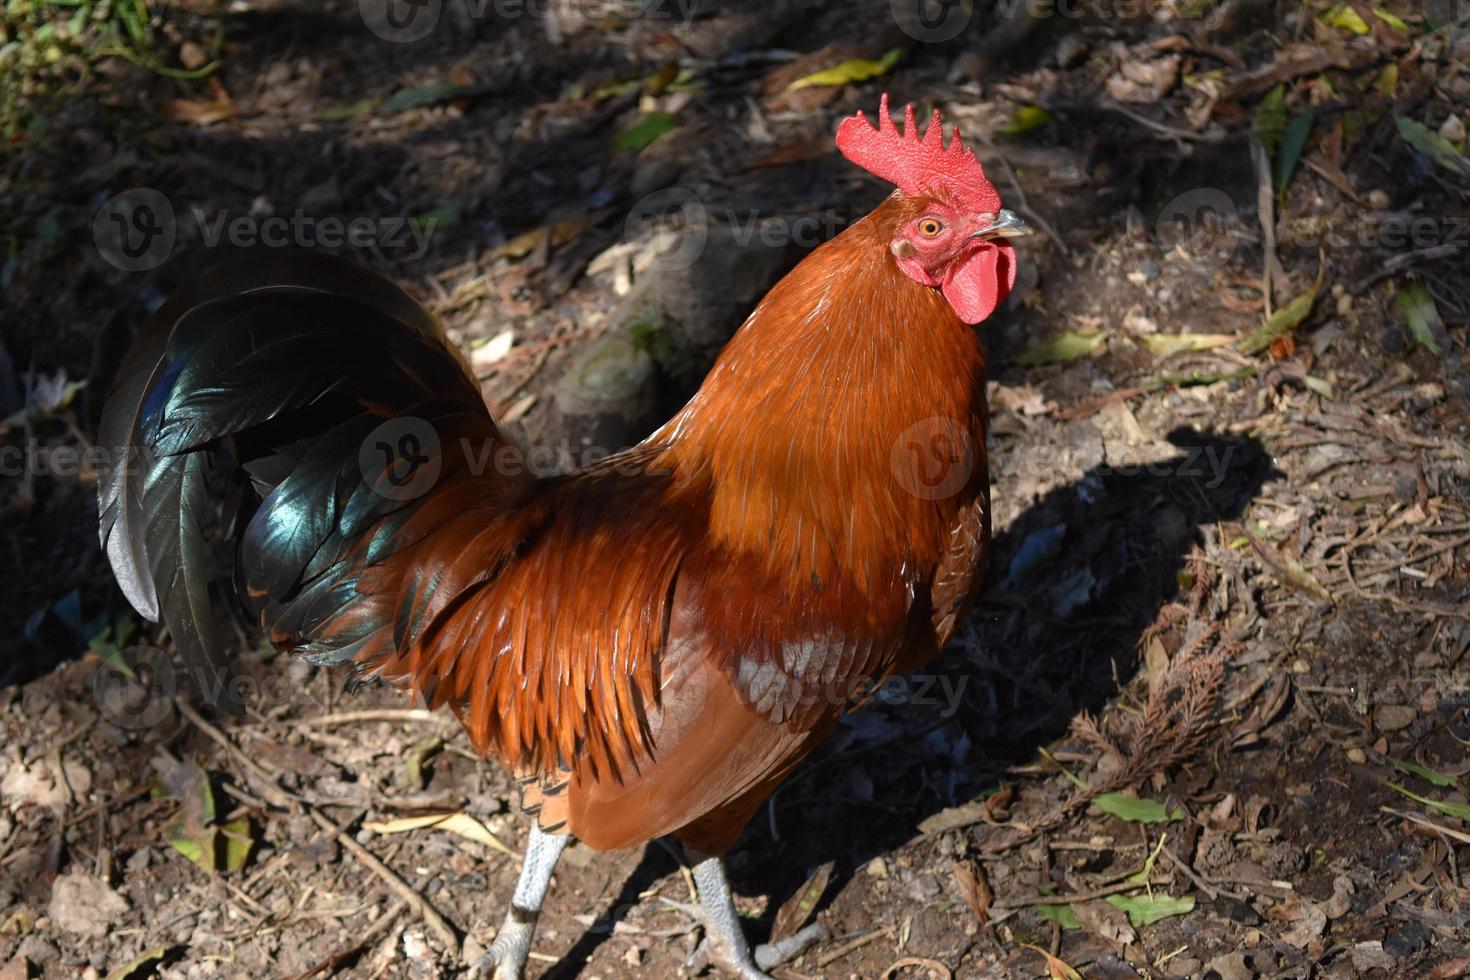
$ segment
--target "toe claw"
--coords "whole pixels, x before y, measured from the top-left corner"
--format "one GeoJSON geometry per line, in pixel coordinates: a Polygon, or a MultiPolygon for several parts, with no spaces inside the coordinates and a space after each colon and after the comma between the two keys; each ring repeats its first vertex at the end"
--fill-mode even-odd
{"type": "Polygon", "coordinates": [[[515,964],[515,958],[507,950],[493,946],[471,966],[468,980],[523,980],[524,976],[523,970],[515,964]]]}
{"type": "Polygon", "coordinates": [[[753,952],[753,958],[759,969],[767,971],[798,956],[809,947],[830,937],[830,930],[822,923],[812,923],[792,935],[774,943],[759,945],[753,952]]]}

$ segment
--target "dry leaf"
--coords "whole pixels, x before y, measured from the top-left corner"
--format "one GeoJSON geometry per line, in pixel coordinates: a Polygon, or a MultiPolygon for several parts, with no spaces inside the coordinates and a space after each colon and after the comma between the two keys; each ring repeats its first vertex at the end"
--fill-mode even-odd
{"type": "Polygon", "coordinates": [[[536,393],[530,393],[509,406],[498,420],[505,424],[513,423],[526,415],[536,402],[538,397],[536,393]]]}
{"type": "Polygon", "coordinates": [[[518,857],[517,852],[503,843],[477,819],[463,812],[409,817],[380,822],[363,822],[364,829],[383,835],[403,833],[425,828],[444,830],[483,844],[513,857],[518,857]]]}
{"type": "Polygon", "coordinates": [[[836,861],[828,861],[817,868],[804,885],[795,892],[779,909],[773,922],[770,941],[774,943],[796,934],[810,920],[829,884],[836,861]]]}
{"type": "Polygon", "coordinates": [[[1046,950],[1032,944],[1022,944],[1022,948],[1032,950],[1045,958],[1049,977],[1053,980],[1082,980],[1081,975],[1071,966],[1063,960],[1052,955],[1046,950]]]}
{"type": "Polygon", "coordinates": [[[1073,909],[1083,929],[1110,942],[1127,945],[1136,941],[1137,935],[1125,911],[1105,901],[1098,900],[1074,905],[1073,909]]]}
{"type": "Polygon", "coordinates": [[[1284,902],[1271,910],[1271,917],[1289,924],[1289,928],[1282,933],[1281,940],[1298,949],[1304,948],[1322,936],[1327,926],[1328,918],[1325,911],[1317,904],[1293,895],[1284,902]]]}
{"type": "Polygon", "coordinates": [[[510,330],[504,330],[491,338],[485,343],[473,349],[471,353],[472,366],[477,370],[487,367],[504,358],[510,351],[514,344],[514,332],[510,330]]]}
{"type": "Polygon", "coordinates": [[[167,100],[163,103],[162,110],[164,117],[198,126],[205,126],[234,117],[238,112],[231,96],[218,79],[210,79],[211,98],[194,100],[179,99],[167,100]]]}
{"type": "Polygon", "coordinates": [[[982,925],[989,922],[989,910],[993,901],[993,893],[985,877],[983,869],[976,862],[967,859],[953,862],[954,876],[964,899],[982,925]]]}

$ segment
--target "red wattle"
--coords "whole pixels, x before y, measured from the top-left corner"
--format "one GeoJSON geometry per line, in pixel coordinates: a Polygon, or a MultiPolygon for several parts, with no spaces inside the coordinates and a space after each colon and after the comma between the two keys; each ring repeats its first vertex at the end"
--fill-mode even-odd
{"type": "Polygon", "coordinates": [[[961,321],[970,324],[977,324],[989,317],[1014,286],[1016,275],[1015,253],[1011,245],[986,243],[950,265],[941,290],[961,321]]]}

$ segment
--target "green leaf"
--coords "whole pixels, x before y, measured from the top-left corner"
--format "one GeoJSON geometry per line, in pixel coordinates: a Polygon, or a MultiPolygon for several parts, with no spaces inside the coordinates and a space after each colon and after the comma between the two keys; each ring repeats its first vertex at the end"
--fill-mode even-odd
{"type": "Polygon", "coordinates": [[[1014,136],[1021,135],[1051,123],[1053,117],[1046,109],[1035,105],[1027,105],[1018,108],[1013,112],[1009,121],[998,128],[998,132],[1005,135],[1014,136]]]}
{"type": "Polygon", "coordinates": [[[1105,899],[1108,903],[1125,912],[1134,927],[1143,927],[1169,917],[1187,914],[1195,908],[1195,899],[1191,896],[1173,897],[1162,894],[1139,894],[1130,896],[1118,895],[1109,896],[1105,899]]]}
{"type": "Polygon", "coordinates": [[[441,735],[433,735],[412,746],[406,755],[404,775],[404,784],[416,792],[421,790],[428,784],[428,763],[443,750],[445,743],[441,735]]]}
{"type": "Polygon", "coordinates": [[[1347,4],[1339,4],[1330,8],[1321,15],[1321,20],[1329,26],[1361,36],[1371,33],[1371,29],[1358,12],[1351,6],[1347,4]]]}
{"type": "Polygon", "coordinates": [[[1146,886],[1148,885],[1158,858],[1168,838],[1168,833],[1162,833],[1157,843],[1146,859],[1139,871],[1128,876],[1127,880],[1146,886]]]}
{"type": "Polygon", "coordinates": [[[1422,124],[1407,117],[1399,116],[1396,120],[1397,129],[1401,137],[1417,150],[1429,156],[1435,163],[1454,174],[1464,177],[1470,177],[1470,160],[1456,150],[1453,144],[1433,130],[1422,124]]]}
{"type": "Polygon", "coordinates": [[[1106,336],[1103,332],[1083,334],[1068,330],[1051,339],[1032,346],[1023,351],[1015,358],[1014,363],[1021,366],[1034,366],[1055,363],[1065,363],[1077,360],[1093,353],[1104,343],[1106,336]]]}
{"type": "Polygon", "coordinates": [[[416,215],[413,219],[425,228],[432,229],[454,225],[462,219],[462,210],[459,204],[448,204],[416,215]]]}
{"type": "Polygon", "coordinates": [[[1040,917],[1046,920],[1055,922],[1064,929],[1073,930],[1081,928],[1081,924],[1071,904],[1061,904],[1059,905],[1042,905],[1036,906],[1037,912],[1040,917]]]}
{"type": "Polygon", "coordinates": [[[848,60],[797,79],[786,87],[788,92],[810,87],[837,87],[851,83],[862,82],[887,75],[904,57],[903,48],[894,48],[887,51],[879,60],[863,59],[848,60]]]}
{"type": "Polygon", "coordinates": [[[1399,70],[1396,62],[1389,62],[1378,74],[1373,85],[1374,90],[1388,98],[1395,97],[1399,80],[1399,70]]]}
{"type": "Polygon", "coordinates": [[[1310,134],[1314,120],[1314,111],[1309,109],[1292,117],[1285,127],[1275,163],[1275,174],[1278,193],[1284,194],[1310,134]]]}
{"type": "Polygon", "coordinates": [[[220,870],[235,871],[244,866],[255,846],[255,841],[251,833],[251,825],[248,818],[242,817],[221,826],[222,850],[220,865],[220,870]]]}
{"type": "Polygon", "coordinates": [[[1376,17],[1395,29],[1408,33],[1412,33],[1412,28],[1405,21],[1388,11],[1381,8],[1375,8],[1371,11],[1376,17]]]}
{"type": "Polygon", "coordinates": [[[209,775],[196,761],[176,762],[164,755],[153,762],[159,778],[152,791],[154,797],[173,797],[181,804],[179,817],[166,828],[169,845],[203,870],[212,872],[218,869],[218,832],[215,826],[216,806],[209,775]]]}
{"type": "Polygon", "coordinates": [[[1433,297],[1422,284],[1414,283],[1397,289],[1396,300],[1400,311],[1408,323],[1414,343],[1438,355],[1444,353],[1436,337],[1436,328],[1441,327],[1443,322],[1433,297]]]}
{"type": "Polygon", "coordinates": [[[386,113],[397,113],[413,109],[486,93],[493,90],[493,86],[487,83],[464,84],[436,83],[404,90],[397,93],[382,103],[381,110],[386,113]]]}
{"type": "Polygon", "coordinates": [[[1437,801],[1418,795],[1407,789],[1392,782],[1386,783],[1390,788],[1415,801],[1448,815],[1457,817],[1463,821],[1470,822],[1470,804],[1462,803],[1437,801]]]}
{"type": "Polygon", "coordinates": [[[1143,335],[1137,338],[1138,342],[1157,357],[1166,357],[1177,353],[1210,350],[1233,342],[1237,336],[1229,334],[1197,334],[1189,333],[1176,335],[1168,334],[1143,335]]]}
{"type": "Polygon", "coordinates": [[[1257,111],[1254,127],[1254,135],[1270,155],[1274,155],[1285,131],[1287,116],[1285,102],[1286,91],[1284,84],[1279,84],[1264,97],[1257,111]]]}
{"type": "Polygon", "coordinates": [[[1104,812],[1129,822],[1150,824],[1155,823],[1165,823],[1183,819],[1183,811],[1177,808],[1173,812],[1168,811],[1163,803],[1149,798],[1137,798],[1125,796],[1119,793],[1104,793],[1094,798],[1091,803],[1104,812]]]}
{"type": "Polygon", "coordinates": [[[619,133],[614,142],[614,148],[621,152],[639,152],[662,136],[678,127],[678,120],[674,114],[665,112],[654,112],[646,115],[631,126],[619,133]]]}
{"type": "Polygon", "coordinates": [[[170,947],[160,946],[146,951],[132,961],[109,974],[105,980],[141,980],[152,975],[156,972],[155,968],[161,965],[170,954],[170,947]]]}
{"type": "Polygon", "coordinates": [[[1405,773],[1418,776],[1436,786],[1443,787],[1454,787],[1457,783],[1456,777],[1441,773],[1409,761],[1390,756],[1388,756],[1388,761],[1396,768],[1405,773]]]}
{"type": "Polygon", "coordinates": [[[1264,321],[1262,325],[1238,343],[1235,348],[1242,353],[1252,355],[1267,349],[1277,338],[1290,334],[1302,324],[1310,314],[1316,299],[1321,278],[1317,284],[1281,308],[1264,321]]]}
{"type": "Polygon", "coordinates": [[[360,100],[345,106],[333,107],[318,112],[315,118],[320,121],[329,122],[340,122],[356,118],[371,109],[375,103],[374,99],[368,99],[360,100]]]}
{"type": "Polygon", "coordinates": [[[213,828],[192,834],[184,824],[177,824],[170,827],[168,842],[176,851],[203,870],[213,872],[216,868],[215,860],[216,832],[213,828]]]}

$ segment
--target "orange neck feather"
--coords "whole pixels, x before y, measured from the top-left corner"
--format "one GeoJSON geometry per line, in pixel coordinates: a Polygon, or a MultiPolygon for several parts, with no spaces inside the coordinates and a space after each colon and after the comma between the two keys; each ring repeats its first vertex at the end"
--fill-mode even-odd
{"type": "Polygon", "coordinates": [[[976,330],[960,321],[939,292],[903,276],[889,252],[889,240],[916,203],[897,193],[872,213],[812,253],[770,291],[731,340],[695,397],[652,438],[683,485],[710,495],[710,537],[728,550],[763,555],[768,573],[795,590],[843,578],[869,597],[932,574],[959,509],[986,491],[984,357],[976,330]],[[970,440],[973,466],[943,495],[908,490],[915,484],[899,471],[914,464],[907,454],[946,449],[934,442],[951,434],[970,440]]]}

